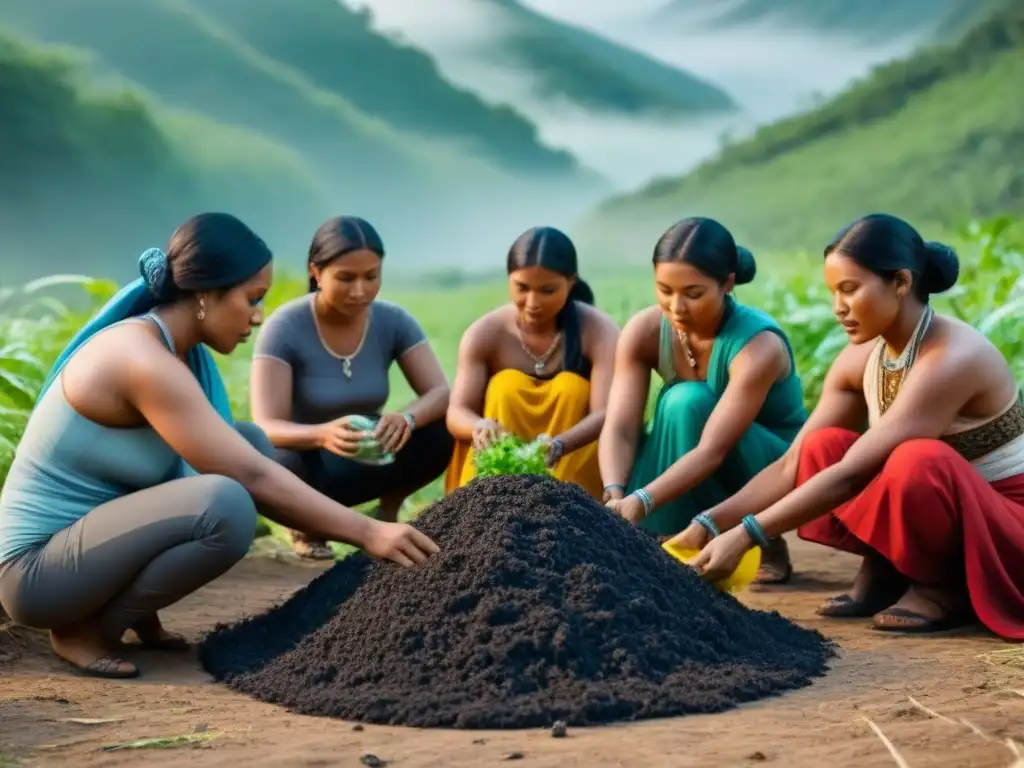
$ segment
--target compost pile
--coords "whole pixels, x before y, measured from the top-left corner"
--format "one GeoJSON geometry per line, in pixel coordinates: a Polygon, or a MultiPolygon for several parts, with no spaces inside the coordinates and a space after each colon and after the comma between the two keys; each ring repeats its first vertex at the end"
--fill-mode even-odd
{"type": "Polygon", "coordinates": [[[738,704],[807,685],[824,671],[836,648],[819,633],[799,627],[777,614],[750,610],[665,554],[655,539],[624,522],[576,486],[537,476],[479,478],[426,509],[415,524],[438,543],[442,551],[424,565],[409,569],[358,554],[343,560],[272,611],[216,630],[204,640],[199,654],[206,671],[236,690],[303,714],[330,716],[371,723],[428,727],[491,728],[549,727],[558,719],[574,726],[726,710],[738,704]]]}

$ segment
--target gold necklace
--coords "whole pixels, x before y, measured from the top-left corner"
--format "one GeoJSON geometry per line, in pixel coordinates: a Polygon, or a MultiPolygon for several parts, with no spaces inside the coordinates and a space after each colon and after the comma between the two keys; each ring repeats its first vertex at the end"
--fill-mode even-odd
{"type": "Polygon", "coordinates": [[[688,364],[689,364],[692,369],[697,369],[697,360],[689,344],[687,334],[684,330],[678,329],[676,331],[676,336],[680,343],[688,364]]]}
{"type": "Polygon", "coordinates": [[[927,305],[903,351],[895,360],[888,360],[885,340],[880,338],[878,356],[878,397],[879,415],[884,414],[892,405],[908,372],[915,361],[924,337],[929,327],[934,313],[927,305]]]}

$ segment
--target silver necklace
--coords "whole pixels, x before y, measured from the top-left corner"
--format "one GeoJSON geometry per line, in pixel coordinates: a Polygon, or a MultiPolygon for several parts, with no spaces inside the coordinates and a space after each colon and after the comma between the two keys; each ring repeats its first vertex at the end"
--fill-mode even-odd
{"type": "Polygon", "coordinates": [[[520,344],[524,352],[533,360],[535,373],[538,377],[543,373],[552,355],[553,355],[561,340],[562,336],[561,332],[557,333],[549,348],[540,356],[535,355],[527,346],[523,337],[522,329],[518,328],[520,344]]]}
{"type": "Polygon", "coordinates": [[[697,360],[689,345],[687,333],[683,330],[677,328],[676,335],[680,343],[688,364],[693,369],[697,369],[697,360]]]}

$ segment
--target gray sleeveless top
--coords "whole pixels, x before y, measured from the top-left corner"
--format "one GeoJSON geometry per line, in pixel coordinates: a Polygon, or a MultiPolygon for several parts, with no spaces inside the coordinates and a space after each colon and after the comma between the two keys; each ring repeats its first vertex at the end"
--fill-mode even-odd
{"type": "MultiPolygon", "coordinates": [[[[74,523],[96,507],[121,496],[159,484],[177,475],[181,460],[172,448],[147,424],[136,427],[112,427],[101,425],[80,415],[65,398],[61,373],[33,409],[0,494],[0,565],[48,541],[52,535],[74,523]]],[[[168,329],[152,314],[143,317],[157,324],[169,349],[175,351],[168,329]]],[[[144,318],[132,318],[121,322],[139,322],[144,318]]]]}

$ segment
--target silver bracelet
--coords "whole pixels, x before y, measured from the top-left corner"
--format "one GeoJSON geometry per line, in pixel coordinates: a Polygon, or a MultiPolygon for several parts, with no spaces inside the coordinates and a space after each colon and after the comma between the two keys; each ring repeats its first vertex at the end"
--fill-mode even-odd
{"type": "Polygon", "coordinates": [[[416,427],[415,420],[412,414],[406,411],[401,414],[404,419],[409,427],[410,431],[414,431],[416,427]]]}
{"type": "Polygon", "coordinates": [[[630,495],[639,499],[643,505],[645,517],[650,515],[654,511],[655,507],[654,501],[651,495],[644,488],[639,488],[630,495]]]}

